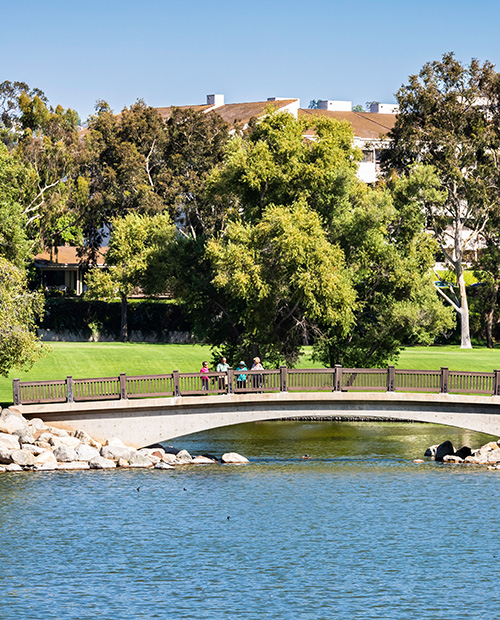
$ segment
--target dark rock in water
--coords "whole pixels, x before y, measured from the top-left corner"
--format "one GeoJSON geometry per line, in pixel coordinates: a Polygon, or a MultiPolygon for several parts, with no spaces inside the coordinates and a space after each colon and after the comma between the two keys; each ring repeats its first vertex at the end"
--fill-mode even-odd
{"type": "Polygon", "coordinates": [[[220,459],[217,457],[213,455],[209,454],[202,454],[202,456],[210,459],[216,462],[219,462],[220,459]]]}
{"type": "Polygon", "coordinates": [[[453,445],[450,441],[446,441],[439,445],[436,451],[435,458],[436,461],[442,461],[444,456],[450,455],[454,455],[455,451],[453,445]]]}
{"type": "Polygon", "coordinates": [[[161,446],[166,454],[173,454],[175,455],[179,453],[179,448],[175,448],[171,446],[167,446],[163,445],[161,446]]]}
{"type": "Polygon", "coordinates": [[[467,457],[472,455],[472,451],[470,447],[466,446],[464,446],[455,452],[455,456],[457,456],[463,459],[467,457]]]}

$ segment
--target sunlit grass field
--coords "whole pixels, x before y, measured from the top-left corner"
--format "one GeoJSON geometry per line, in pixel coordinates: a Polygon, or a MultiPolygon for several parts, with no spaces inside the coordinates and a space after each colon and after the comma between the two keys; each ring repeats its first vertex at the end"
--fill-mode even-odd
{"type": "MultiPolygon", "coordinates": [[[[56,342],[47,346],[47,354],[28,372],[11,371],[8,378],[0,377],[0,403],[7,404],[12,402],[12,378],[24,380],[41,380],[62,379],[69,375],[78,378],[112,377],[124,372],[130,375],[140,375],[168,373],[175,369],[181,372],[198,372],[204,359],[211,360],[211,351],[209,346],[194,345],[128,343],[56,342]]],[[[477,347],[471,350],[462,350],[457,346],[434,346],[432,347],[412,347],[404,350],[395,364],[397,368],[412,369],[438,369],[442,366],[448,366],[451,370],[490,371],[500,367],[500,348],[491,350],[484,347],[477,347]]],[[[302,368],[320,368],[320,364],[312,362],[310,348],[307,348],[298,365],[302,368]]],[[[234,363],[240,360],[229,360],[234,363]]]]}

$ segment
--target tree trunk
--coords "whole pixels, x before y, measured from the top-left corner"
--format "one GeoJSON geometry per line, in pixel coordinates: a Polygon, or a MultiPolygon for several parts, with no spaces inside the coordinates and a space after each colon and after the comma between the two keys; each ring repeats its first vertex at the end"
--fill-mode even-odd
{"type": "Polygon", "coordinates": [[[464,273],[460,261],[457,268],[457,282],[459,290],[460,306],[461,336],[461,349],[471,349],[472,347],[470,335],[468,303],[467,296],[464,273]]]}
{"type": "Polygon", "coordinates": [[[494,284],[490,300],[490,306],[489,310],[485,313],[486,319],[486,340],[488,348],[494,348],[493,331],[494,314],[499,287],[499,283],[498,282],[494,284]]]}
{"type": "Polygon", "coordinates": [[[126,295],[122,293],[121,296],[121,326],[120,339],[123,343],[128,341],[128,308],[127,299],[126,295]]]}

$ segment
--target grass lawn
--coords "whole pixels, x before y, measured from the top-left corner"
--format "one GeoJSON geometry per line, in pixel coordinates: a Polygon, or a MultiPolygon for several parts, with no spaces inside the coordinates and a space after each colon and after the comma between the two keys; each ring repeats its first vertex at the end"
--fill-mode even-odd
{"type": "MultiPolygon", "coordinates": [[[[8,378],[0,377],[0,403],[4,406],[12,402],[12,378],[24,380],[40,380],[63,379],[69,374],[76,378],[89,378],[117,376],[121,371],[131,375],[158,374],[168,373],[175,369],[181,372],[198,372],[204,359],[211,359],[210,347],[200,345],[187,345],[131,343],[54,342],[50,344],[50,348],[46,356],[42,359],[28,372],[11,371],[8,378]]],[[[489,350],[484,347],[478,347],[471,350],[462,350],[457,346],[438,346],[434,347],[414,347],[404,350],[395,367],[407,369],[438,369],[442,366],[447,366],[452,370],[491,371],[500,367],[500,349],[489,350]]],[[[298,366],[305,368],[321,367],[317,363],[313,363],[310,357],[310,349],[308,347],[298,366]]]]}

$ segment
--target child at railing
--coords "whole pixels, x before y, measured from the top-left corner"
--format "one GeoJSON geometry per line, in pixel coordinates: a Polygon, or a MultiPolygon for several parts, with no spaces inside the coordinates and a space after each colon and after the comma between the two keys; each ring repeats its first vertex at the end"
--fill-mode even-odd
{"type": "MultiPolygon", "coordinates": [[[[209,387],[209,381],[208,377],[204,376],[203,375],[201,379],[202,385],[202,390],[204,391],[208,391],[209,387]]],[[[200,368],[200,373],[201,373],[205,374],[210,372],[209,370],[208,361],[203,361],[202,366],[201,370],[200,368]]]]}

